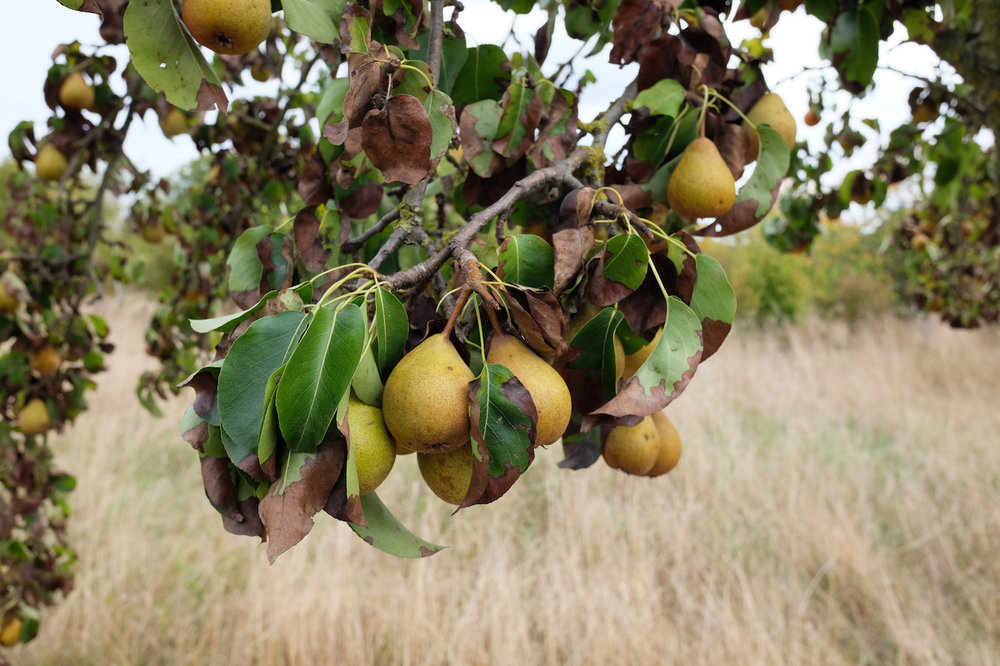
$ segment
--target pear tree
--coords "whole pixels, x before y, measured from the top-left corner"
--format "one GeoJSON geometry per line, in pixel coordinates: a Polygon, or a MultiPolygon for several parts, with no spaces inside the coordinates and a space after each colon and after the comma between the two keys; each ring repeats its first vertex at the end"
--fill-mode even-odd
{"type": "Polygon", "coordinates": [[[737,317],[735,294],[720,263],[699,248],[699,239],[744,233],[765,221],[768,240],[785,250],[802,249],[852,201],[882,205],[892,184],[926,193],[895,233],[916,302],[959,326],[994,321],[998,310],[996,151],[975,134],[1000,127],[997,100],[981,86],[998,64],[988,52],[969,56],[957,44],[994,37],[1000,21],[976,22],[994,9],[986,0],[910,3],[744,0],[553,0],[539,4],[496,0],[498,9],[536,23],[533,41],[484,43],[470,37],[474,6],[448,0],[367,3],[342,0],[58,0],[68,8],[100,16],[102,45],[60,44],[41,90],[53,113],[45,128],[22,122],[8,138],[19,171],[7,183],[11,196],[0,238],[0,362],[6,391],[0,404],[0,530],[5,616],[24,642],[38,633],[38,609],[70,589],[74,557],[64,535],[72,478],[53,467],[47,437],[79,416],[111,345],[107,324],[84,307],[112,281],[131,282],[138,271],[133,249],[110,233],[106,202],[121,201],[136,242],[170,248],[173,270],[145,334],[146,349],[160,364],[138,380],[137,402],[156,414],[160,400],[186,387],[192,402],[179,427],[226,531],[265,540],[271,562],[308,536],[316,514],[326,511],[371,545],[400,557],[425,557],[442,549],[407,530],[377,495],[397,456],[414,452],[430,493],[464,510],[505,496],[538,456],[558,456],[560,467],[581,471],[600,461],[634,476],[658,477],[678,465],[682,442],[667,409],[724,342],[737,317]],[[829,116],[822,103],[838,90],[860,96],[872,85],[880,45],[896,26],[952,63],[965,82],[923,81],[910,98],[915,122],[896,129],[871,168],[830,190],[833,147],[856,146],[858,118],[829,116]],[[832,75],[813,91],[806,124],[828,123],[828,151],[813,155],[796,138],[796,117],[764,79],[768,31],[791,12],[808,13],[825,26],[820,46],[832,75]],[[149,117],[176,141],[191,141],[201,154],[188,179],[169,181],[139,169],[123,146],[136,120],[149,117]],[[609,87],[586,68],[593,57],[629,68],[598,112],[584,112],[581,100],[609,87]],[[735,43],[729,36],[734,25],[752,25],[762,36],[735,43]],[[278,82],[272,95],[247,96],[249,80],[278,82]],[[31,363],[50,348],[60,363],[31,363]],[[129,57],[111,56],[112,47],[125,44],[129,57]]]}

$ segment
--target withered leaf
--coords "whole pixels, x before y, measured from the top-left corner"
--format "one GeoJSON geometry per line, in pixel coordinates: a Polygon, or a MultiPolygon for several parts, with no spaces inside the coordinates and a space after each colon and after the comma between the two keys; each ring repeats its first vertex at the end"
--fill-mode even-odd
{"type": "Polygon", "coordinates": [[[430,152],[433,133],[426,109],[416,97],[404,94],[391,97],[382,110],[372,110],[365,116],[362,126],[362,146],[369,159],[383,174],[387,181],[398,181],[412,185],[421,181],[431,170],[430,152]]]}
{"type": "Polygon", "coordinates": [[[616,64],[623,65],[634,61],[640,49],[660,32],[661,26],[669,22],[669,16],[663,3],[653,0],[623,0],[619,6],[612,21],[613,36],[609,62],[616,64]]]}
{"type": "Polygon", "coordinates": [[[323,243],[320,231],[320,220],[315,214],[316,206],[308,206],[297,213],[293,224],[293,236],[297,253],[307,270],[316,272],[323,270],[332,253],[330,249],[326,248],[323,243]]]}

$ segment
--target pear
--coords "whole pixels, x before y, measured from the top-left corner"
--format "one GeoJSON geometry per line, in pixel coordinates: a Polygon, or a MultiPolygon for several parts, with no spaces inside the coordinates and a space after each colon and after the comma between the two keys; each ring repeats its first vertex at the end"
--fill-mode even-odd
{"type": "Polygon", "coordinates": [[[804,123],[808,126],[814,126],[818,124],[821,120],[821,119],[818,113],[812,109],[808,109],[804,117],[804,123]]]}
{"type": "Polygon", "coordinates": [[[705,137],[700,137],[691,142],[685,149],[669,180],[667,195],[668,203],[682,218],[717,217],[723,215],[733,207],[736,195],[734,178],[713,142],[705,137]]]}
{"type": "MultiPolygon", "coordinates": [[[[796,133],[796,123],[780,96],[774,93],[767,93],[757,101],[747,114],[747,118],[755,125],[764,123],[768,125],[782,136],[789,150],[794,149],[796,133]]],[[[756,131],[744,121],[743,125],[748,139],[748,145],[747,156],[748,160],[756,159],[759,152],[759,143],[756,131]]]]}
{"type": "Polygon", "coordinates": [[[15,312],[19,306],[19,302],[15,294],[8,290],[4,284],[2,279],[0,279],[0,314],[9,314],[15,312]]]}
{"type": "Polygon", "coordinates": [[[160,119],[159,124],[162,132],[168,139],[178,135],[186,133],[189,129],[187,119],[183,112],[176,108],[172,108],[164,117],[160,119]]]}
{"type": "Polygon", "coordinates": [[[418,465],[422,478],[436,495],[444,501],[454,505],[460,505],[467,493],[471,484],[474,462],[471,441],[467,441],[464,445],[451,451],[442,453],[417,453],[418,465]]]}
{"type": "Polygon", "coordinates": [[[54,374],[60,367],[62,360],[57,350],[51,345],[47,345],[31,356],[29,364],[31,369],[43,376],[49,376],[54,374]]]}
{"type": "Polygon", "coordinates": [[[614,426],[608,434],[604,444],[603,455],[605,462],[611,467],[635,475],[646,475],[656,462],[660,444],[660,438],[656,425],[651,416],[647,416],[635,426],[614,426]]]}
{"type": "Polygon", "coordinates": [[[141,235],[144,241],[151,244],[159,244],[164,240],[167,234],[165,227],[159,222],[153,223],[146,223],[142,225],[141,235]]]}
{"type": "Polygon", "coordinates": [[[73,72],[62,82],[59,92],[59,98],[61,105],[65,108],[92,110],[94,109],[95,95],[93,87],[88,83],[80,72],[73,72]]]}
{"type": "Polygon", "coordinates": [[[29,435],[36,434],[42,434],[48,431],[51,425],[51,419],[47,408],[45,404],[41,399],[36,398],[29,401],[19,412],[17,416],[18,425],[24,433],[29,435]]]}
{"type": "Polygon", "coordinates": [[[11,647],[19,643],[21,638],[22,620],[12,611],[9,610],[3,614],[2,624],[0,627],[0,645],[7,647],[11,647]]]}
{"type": "Polygon", "coordinates": [[[403,447],[418,452],[434,451],[441,452],[456,448],[470,441],[470,429],[468,399],[468,383],[475,378],[450,341],[440,333],[429,337],[404,356],[390,373],[384,388],[382,410],[388,430],[403,447]]]}
{"type": "Polygon", "coordinates": [[[659,446],[656,460],[646,475],[650,477],[655,477],[667,473],[677,465],[681,456],[682,449],[680,437],[678,432],[670,420],[661,411],[652,415],[659,437],[659,446]]]}
{"type": "Polygon", "coordinates": [[[62,177],[68,167],[68,163],[66,158],[59,149],[50,144],[45,144],[38,152],[35,157],[35,164],[36,176],[42,180],[55,181],[59,181],[62,177]]]}
{"type": "Polygon", "coordinates": [[[386,428],[381,410],[376,407],[368,405],[351,396],[349,400],[347,415],[350,437],[350,444],[356,463],[359,485],[359,495],[365,495],[375,490],[386,478],[394,465],[396,454],[396,444],[386,428]]]}
{"type": "Polygon", "coordinates": [[[271,0],[181,0],[181,19],[194,39],[204,46],[220,54],[239,55],[248,53],[257,47],[269,34],[271,22],[271,0]]]}
{"type": "Polygon", "coordinates": [[[551,366],[515,337],[504,334],[493,334],[486,362],[505,366],[523,384],[530,394],[538,413],[535,446],[546,446],[555,442],[561,437],[569,422],[571,414],[571,398],[569,390],[562,376],[551,366]]]}
{"type": "Polygon", "coordinates": [[[623,377],[631,377],[648,358],[659,342],[663,332],[662,326],[654,336],[652,340],[632,354],[625,356],[623,377]]]}

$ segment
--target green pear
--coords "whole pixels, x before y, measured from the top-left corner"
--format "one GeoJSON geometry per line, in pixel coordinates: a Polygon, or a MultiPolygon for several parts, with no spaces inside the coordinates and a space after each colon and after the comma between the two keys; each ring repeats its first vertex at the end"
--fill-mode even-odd
{"type": "Polygon", "coordinates": [[[463,446],[444,453],[417,453],[418,468],[425,482],[439,498],[453,505],[460,505],[468,492],[472,479],[474,460],[471,441],[467,441],[463,446]]]}
{"type": "Polygon", "coordinates": [[[440,333],[429,337],[404,356],[390,373],[384,388],[382,408],[384,418],[389,431],[403,448],[418,452],[442,452],[456,448],[470,441],[470,429],[468,399],[468,384],[475,377],[450,341],[440,333]]]}
{"type": "MultiPolygon", "coordinates": [[[[767,93],[757,101],[747,114],[747,118],[754,124],[767,124],[781,135],[790,151],[794,148],[796,135],[796,122],[779,95],[772,93],[767,93]]],[[[744,121],[744,126],[748,140],[747,160],[751,161],[757,158],[759,150],[759,143],[756,131],[744,121]]]]}
{"type": "Polygon", "coordinates": [[[701,137],[691,142],[685,149],[677,166],[670,177],[667,194],[668,204],[682,218],[718,217],[728,212],[734,205],[736,196],[734,178],[714,143],[706,137],[701,137]]]}
{"type": "Polygon", "coordinates": [[[493,334],[486,362],[505,366],[523,384],[530,394],[538,413],[535,445],[544,446],[554,443],[561,437],[569,422],[571,414],[571,398],[569,390],[562,376],[551,366],[515,337],[504,334],[493,334]]]}
{"type": "Polygon", "coordinates": [[[351,396],[349,400],[347,415],[351,448],[354,454],[359,484],[359,495],[365,495],[376,489],[386,478],[394,465],[396,454],[396,444],[386,428],[381,410],[376,407],[368,405],[351,396]]]}

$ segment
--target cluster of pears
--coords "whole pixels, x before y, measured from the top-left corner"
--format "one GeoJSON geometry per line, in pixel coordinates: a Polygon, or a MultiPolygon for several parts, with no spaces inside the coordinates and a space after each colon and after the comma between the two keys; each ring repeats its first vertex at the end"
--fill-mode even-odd
{"type": "Polygon", "coordinates": [[[181,14],[182,20],[193,38],[202,45],[218,53],[228,55],[242,55],[250,52],[266,39],[271,27],[271,0],[181,0],[181,14]]]}
{"type": "MultiPolygon", "coordinates": [[[[667,203],[681,218],[692,219],[704,217],[719,217],[729,212],[735,204],[736,194],[734,177],[713,141],[701,135],[686,147],[669,180],[667,192],[667,203]]],[[[780,134],[790,150],[795,146],[796,123],[781,98],[776,93],[768,93],[759,99],[750,110],[744,123],[747,139],[747,156],[750,161],[756,160],[759,153],[759,141],[755,127],[759,124],[767,124],[780,134]]]]}
{"type": "MultiPolygon", "coordinates": [[[[469,411],[469,384],[475,377],[449,339],[442,333],[427,338],[403,357],[389,375],[384,388],[382,409],[386,424],[402,452],[416,452],[421,475],[434,493],[444,501],[457,505],[462,502],[470,486],[474,462],[469,411]]],[[[570,393],[561,375],[514,336],[496,332],[491,337],[486,362],[505,366],[527,388],[538,413],[535,446],[543,446],[554,443],[561,437],[569,422],[571,411],[570,393]]]]}
{"type": "Polygon", "coordinates": [[[644,418],[635,426],[614,426],[608,433],[604,443],[603,456],[606,463],[611,467],[633,475],[655,477],[666,473],[673,469],[679,461],[682,450],[680,436],[671,421],[660,411],[644,418]]]}

